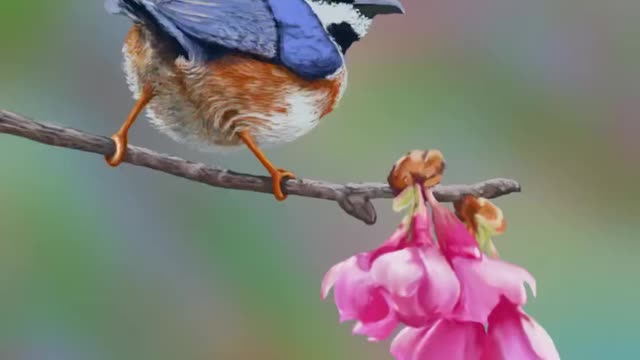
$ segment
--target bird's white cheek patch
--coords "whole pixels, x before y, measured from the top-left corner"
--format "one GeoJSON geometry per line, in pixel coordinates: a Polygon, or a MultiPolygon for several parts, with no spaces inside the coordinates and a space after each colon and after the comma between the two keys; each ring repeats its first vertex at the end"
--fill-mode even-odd
{"type": "Polygon", "coordinates": [[[351,25],[360,38],[365,36],[372,22],[372,19],[365,17],[356,9],[352,5],[343,3],[330,3],[319,1],[307,0],[307,2],[322,23],[325,29],[334,24],[339,24],[345,22],[351,25]]]}

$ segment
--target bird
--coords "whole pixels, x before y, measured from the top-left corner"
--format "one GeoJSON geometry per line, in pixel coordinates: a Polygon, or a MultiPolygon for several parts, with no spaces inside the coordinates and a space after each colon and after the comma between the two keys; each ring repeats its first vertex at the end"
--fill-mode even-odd
{"type": "Polygon", "coordinates": [[[116,150],[104,159],[112,167],[120,165],[126,157],[129,130],[144,109],[153,125],[174,140],[206,150],[221,151],[246,146],[271,175],[273,196],[281,202],[287,197],[282,187],[285,180],[297,178],[291,171],[275,167],[261,148],[290,142],[309,132],[336,107],[346,89],[348,79],[345,58],[348,49],[366,35],[375,16],[385,14],[404,14],[405,10],[399,0],[106,0],[104,6],[109,13],[128,16],[133,23],[125,38],[123,47],[124,67],[127,82],[135,102],[125,121],[112,137],[116,150]]]}

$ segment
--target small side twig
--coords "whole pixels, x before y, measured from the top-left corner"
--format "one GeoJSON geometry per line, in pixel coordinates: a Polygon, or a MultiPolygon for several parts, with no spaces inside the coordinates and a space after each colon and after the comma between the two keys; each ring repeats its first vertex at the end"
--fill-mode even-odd
{"type": "MultiPolygon", "coordinates": [[[[131,164],[148,168],[216,187],[266,193],[271,193],[272,185],[271,178],[267,177],[239,173],[218,167],[190,161],[176,157],[162,154],[141,147],[129,146],[125,161],[131,164]]],[[[376,212],[371,200],[381,198],[392,198],[393,194],[388,185],[383,183],[360,183],[338,184],[323,181],[304,179],[286,180],[283,188],[286,194],[312,198],[336,201],[344,211],[368,224],[374,224],[376,220],[376,212]]],[[[87,133],[77,130],[34,121],[17,114],[0,109],[0,133],[11,134],[49,145],[73,149],[105,155],[111,155],[115,150],[115,144],[110,138],[87,133]]],[[[520,185],[514,180],[498,178],[471,185],[439,185],[434,190],[434,194],[439,201],[454,201],[468,194],[489,198],[493,198],[520,191],[520,185]]]]}

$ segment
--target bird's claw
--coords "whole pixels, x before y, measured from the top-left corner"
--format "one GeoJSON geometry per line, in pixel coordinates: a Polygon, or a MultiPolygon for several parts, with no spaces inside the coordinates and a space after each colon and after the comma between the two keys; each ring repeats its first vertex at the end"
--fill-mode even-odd
{"type": "Polygon", "coordinates": [[[276,200],[280,201],[284,201],[288,196],[283,192],[282,187],[283,180],[290,179],[295,179],[296,175],[293,173],[281,168],[277,168],[274,172],[271,173],[273,186],[273,193],[276,200]]]}
{"type": "Polygon", "coordinates": [[[106,155],[105,159],[108,164],[113,167],[117,167],[119,165],[123,162],[126,155],[126,151],[128,143],[127,136],[117,133],[111,137],[114,142],[116,146],[115,152],[111,155],[106,155]]]}

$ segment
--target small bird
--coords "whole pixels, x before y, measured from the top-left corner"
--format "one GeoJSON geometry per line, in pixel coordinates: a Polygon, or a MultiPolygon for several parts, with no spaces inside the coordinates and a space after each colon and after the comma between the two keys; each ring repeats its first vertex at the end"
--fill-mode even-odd
{"type": "Polygon", "coordinates": [[[128,140],[128,130],[145,107],[152,124],[175,140],[214,150],[228,149],[244,145],[249,148],[271,175],[276,200],[285,200],[281,182],[287,178],[296,178],[293,173],[274,166],[259,147],[290,142],[307,133],[317,125],[320,119],[332,111],[344,93],[348,81],[344,55],[352,44],[365,36],[375,16],[381,14],[405,13],[399,0],[106,0],[105,7],[110,13],[127,15],[134,23],[126,37],[123,49],[125,74],[136,102],[122,126],[112,137],[116,145],[115,153],[105,158],[109,165],[116,167],[125,159],[128,140]]]}

